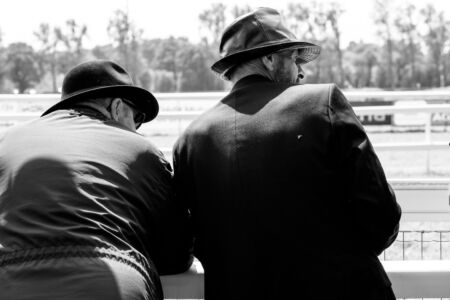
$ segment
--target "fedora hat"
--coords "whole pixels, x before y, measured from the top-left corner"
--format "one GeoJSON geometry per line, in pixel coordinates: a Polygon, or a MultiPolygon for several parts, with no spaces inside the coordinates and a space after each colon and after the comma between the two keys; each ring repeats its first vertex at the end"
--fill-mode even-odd
{"type": "Polygon", "coordinates": [[[94,60],[77,65],[67,73],[63,81],[61,99],[60,101],[45,111],[42,115],[43,116],[59,109],[65,108],[74,103],[91,98],[106,97],[122,97],[130,101],[140,110],[145,113],[145,118],[144,122],[149,122],[157,116],[159,110],[159,106],[155,97],[147,90],[134,85],[130,76],[125,69],[112,61],[104,60],[94,60]]]}
{"type": "Polygon", "coordinates": [[[320,54],[321,47],[311,43],[298,40],[295,36],[284,24],[283,18],[276,9],[262,7],[239,17],[224,30],[219,47],[221,58],[211,66],[212,70],[219,74],[224,75],[233,67],[252,59],[273,53],[282,50],[299,49],[299,58],[305,63],[309,62],[317,58],[320,54]]]}

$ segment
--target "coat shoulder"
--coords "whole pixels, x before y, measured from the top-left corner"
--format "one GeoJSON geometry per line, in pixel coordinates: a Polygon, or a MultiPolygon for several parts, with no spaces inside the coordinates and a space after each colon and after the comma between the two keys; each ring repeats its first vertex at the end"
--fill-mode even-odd
{"type": "Polygon", "coordinates": [[[287,89],[286,89],[285,93],[293,98],[311,98],[326,101],[328,101],[337,87],[335,84],[306,84],[304,85],[295,85],[287,89]]]}
{"type": "Polygon", "coordinates": [[[212,127],[217,126],[221,123],[220,120],[226,118],[226,114],[223,113],[223,106],[221,103],[217,103],[216,105],[202,113],[197,117],[187,126],[183,132],[178,138],[175,144],[175,148],[179,147],[184,144],[189,140],[198,139],[202,137],[207,137],[209,133],[212,129],[212,127]]]}
{"type": "Polygon", "coordinates": [[[332,98],[337,88],[335,84],[306,84],[304,85],[298,85],[290,86],[280,94],[276,102],[283,110],[302,111],[308,111],[311,118],[317,114],[322,115],[328,115],[328,111],[331,105],[332,98]]]}

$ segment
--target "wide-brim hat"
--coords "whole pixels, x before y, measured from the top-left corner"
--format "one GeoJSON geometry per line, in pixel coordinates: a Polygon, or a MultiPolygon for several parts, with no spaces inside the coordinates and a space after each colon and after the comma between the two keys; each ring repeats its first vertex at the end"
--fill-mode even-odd
{"type": "Polygon", "coordinates": [[[221,58],[211,66],[212,70],[219,74],[224,75],[235,66],[250,60],[279,51],[293,49],[299,49],[299,58],[303,63],[307,63],[317,58],[320,54],[321,49],[320,46],[307,42],[298,40],[292,32],[285,26],[283,18],[277,10],[270,8],[261,7],[238,18],[224,30],[219,47],[221,58]]]}
{"type": "Polygon", "coordinates": [[[148,90],[134,85],[131,77],[124,68],[114,62],[106,60],[95,60],[82,63],[70,70],[66,75],[63,81],[61,99],[60,101],[45,111],[42,115],[43,116],[56,110],[66,108],[71,105],[81,101],[103,97],[113,97],[124,98],[132,102],[146,116],[144,122],[148,122],[154,119],[157,115],[159,111],[159,106],[157,100],[148,90]]]}

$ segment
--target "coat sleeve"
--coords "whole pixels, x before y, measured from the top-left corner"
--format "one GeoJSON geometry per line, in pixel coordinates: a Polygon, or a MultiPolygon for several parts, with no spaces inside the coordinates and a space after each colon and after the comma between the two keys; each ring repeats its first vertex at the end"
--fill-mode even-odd
{"type": "Polygon", "coordinates": [[[393,243],[398,234],[401,209],[396,200],[395,194],[387,181],[382,167],[370,141],[364,129],[346,98],[336,86],[332,84],[330,88],[328,112],[331,124],[331,144],[333,160],[338,173],[340,184],[344,191],[353,232],[353,236],[357,239],[356,243],[361,245],[369,251],[378,255],[393,243]]]}
{"type": "Polygon", "coordinates": [[[160,159],[158,164],[153,164],[152,171],[159,173],[157,187],[159,193],[164,194],[164,202],[158,204],[154,203],[153,209],[158,208],[158,225],[161,229],[157,236],[158,243],[151,249],[153,259],[158,271],[159,275],[165,275],[185,272],[191,265],[193,261],[193,256],[192,252],[193,242],[192,230],[189,212],[185,205],[179,202],[177,197],[175,197],[173,174],[170,163],[165,160],[163,154],[160,152],[160,159]]]}
{"type": "Polygon", "coordinates": [[[194,253],[195,257],[202,261],[202,251],[195,242],[196,240],[196,230],[197,226],[196,223],[198,219],[198,210],[195,205],[196,191],[196,187],[192,167],[188,164],[190,163],[189,159],[188,134],[186,133],[177,140],[174,146],[173,151],[174,179],[175,189],[177,201],[189,210],[191,216],[194,240],[194,253]]]}

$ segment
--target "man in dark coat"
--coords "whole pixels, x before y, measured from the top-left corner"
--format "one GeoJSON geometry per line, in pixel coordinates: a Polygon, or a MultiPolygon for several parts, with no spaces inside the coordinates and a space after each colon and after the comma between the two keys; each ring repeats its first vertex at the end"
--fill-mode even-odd
{"type": "Polygon", "coordinates": [[[301,65],[314,59],[321,53],[318,46],[298,40],[283,24],[279,12],[269,8],[261,8],[238,18],[224,30],[220,45],[221,59],[212,66],[213,70],[234,84],[231,92],[216,105],[192,123],[174,146],[174,163],[175,181],[178,195],[191,209],[195,236],[194,255],[202,262],[205,272],[205,300],[222,299],[395,299],[390,282],[377,256],[393,242],[397,235],[401,211],[367,135],[344,96],[334,84],[300,85],[299,80],[304,77],[301,65]]]}
{"type": "Polygon", "coordinates": [[[184,272],[192,262],[191,248],[192,238],[189,233],[188,210],[175,203],[171,167],[161,152],[135,130],[141,123],[151,121],[158,114],[158,104],[151,92],[133,85],[131,78],[123,68],[113,62],[100,60],[83,63],[71,70],[64,79],[61,101],[50,108],[38,119],[11,129],[0,136],[0,300],[40,299],[44,300],[63,299],[68,300],[109,299],[114,300],[163,299],[159,275],[184,272]]]}

